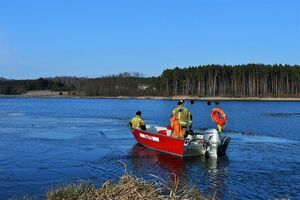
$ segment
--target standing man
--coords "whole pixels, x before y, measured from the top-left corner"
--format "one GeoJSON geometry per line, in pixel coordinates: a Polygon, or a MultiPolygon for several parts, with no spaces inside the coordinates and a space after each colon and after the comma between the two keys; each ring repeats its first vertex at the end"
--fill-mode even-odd
{"type": "Polygon", "coordinates": [[[141,111],[137,111],[136,114],[136,116],[132,118],[130,122],[129,121],[129,126],[132,128],[137,129],[146,130],[146,128],[143,118],[141,116],[141,111]]]}
{"type": "Polygon", "coordinates": [[[186,136],[186,131],[187,127],[191,127],[192,125],[192,116],[190,112],[187,108],[185,108],[183,104],[184,102],[185,101],[181,100],[179,102],[178,100],[177,107],[172,111],[172,115],[174,115],[178,118],[181,128],[181,136],[182,134],[185,138],[186,136]]]}

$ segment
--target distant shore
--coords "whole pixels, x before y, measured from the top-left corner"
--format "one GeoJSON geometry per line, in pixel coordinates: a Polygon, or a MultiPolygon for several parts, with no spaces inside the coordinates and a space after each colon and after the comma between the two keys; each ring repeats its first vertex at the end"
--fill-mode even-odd
{"type": "Polygon", "coordinates": [[[18,95],[0,95],[0,98],[14,97],[19,98],[25,97],[32,98],[87,98],[108,99],[147,99],[168,100],[190,99],[193,100],[214,101],[214,100],[223,101],[300,101],[300,98],[296,98],[288,97],[287,98],[281,97],[210,97],[188,96],[171,96],[167,97],[161,96],[95,96],[73,95],[69,95],[68,92],[62,91],[64,92],[59,92],[47,90],[39,90],[35,91],[29,91],[26,93],[18,95]]]}

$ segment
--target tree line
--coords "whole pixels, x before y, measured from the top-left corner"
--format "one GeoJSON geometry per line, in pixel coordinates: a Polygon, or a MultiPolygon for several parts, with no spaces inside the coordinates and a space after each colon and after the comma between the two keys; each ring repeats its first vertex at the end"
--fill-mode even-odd
{"type": "Polygon", "coordinates": [[[96,78],[67,77],[42,78],[34,80],[14,80],[0,79],[0,94],[21,94],[31,90],[39,90],[68,91],[70,95],[93,96],[164,96],[187,95],[206,97],[220,96],[225,97],[300,97],[300,66],[296,65],[280,65],[248,64],[246,65],[210,65],[194,66],[183,68],[166,69],[159,77],[145,77],[140,73],[130,73],[126,72],[114,75],[96,78]]]}
{"type": "Polygon", "coordinates": [[[165,95],[185,95],[208,96],[239,97],[300,97],[300,66],[280,65],[246,64],[248,65],[208,65],[195,67],[191,67],[182,69],[178,68],[165,70],[160,77],[160,90],[166,90],[165,95]]]}
{"type": "Polygon", "coordinates": [[[70,87],[62,82],[49,79],[40,78],[35,80],[8,80],[3,78],[1,79],[0,80],[0,94],[9,95],[14,95],[26,93],[27,91],[38,90],[42,90],[61,91],[65,91],[75,89],[75,88],[70,87]]]}

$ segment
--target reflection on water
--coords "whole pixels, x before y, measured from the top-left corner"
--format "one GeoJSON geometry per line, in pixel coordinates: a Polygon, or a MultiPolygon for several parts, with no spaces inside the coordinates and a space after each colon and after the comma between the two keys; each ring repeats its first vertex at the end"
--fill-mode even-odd
{"type": "Polygon", "coordinates": [[[158,151],[151,150],[142,146],[138,144],[135,144],[131,150],[129,155],[131,156],[134,169],[135,170],[142,170],[146,168],[146,169],[150,167],[157,167],[161,169],[165,170],[171,174],[172,173],[173,173],[181,177],[183,174],[183,165],[184,163],[182,158],[158,152],[158,151]]]}
{"type": "Polygon", "coordinates": [[[179,177],[182,185],[183,186],[187,185],[191,187],[194,186],[190,183],[195,180],[199,181],[203,180],[202,183],[206,182],[205,187],[205,193],[209,194],[214,193],[218,198],[222,198],[224,192],[228,191],[224,182],[226,177],[226,173],[228,165],[228,160],[226,157],[218,159],[208,159],[204,157],[191,157],[183,158],[170,155],[149,149],[141,145],[137,144],[130,150],[129,156],[130,154],[133,170],[134,171],[142,171],[145,173],[152,171],[148,169],[157,168],[164,171],[165,176],[164,177],[171,181],[175,181],[174,174],[179,177]],[[192,173],[188,172],[192,171],[192,173]]]}

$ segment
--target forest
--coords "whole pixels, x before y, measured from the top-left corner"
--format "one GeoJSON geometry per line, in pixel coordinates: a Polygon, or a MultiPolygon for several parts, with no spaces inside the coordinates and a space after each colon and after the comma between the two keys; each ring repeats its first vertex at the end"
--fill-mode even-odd
{"type": "Polygon", "coordinates": [[[67,91],[69,95],[84,96],[108,96],[112,97],[119,96],[126,96],[130,97],[141,96],[163,96],[167,97],[179,95],[187,95],[203,97],[300,97],[300,65],[284,65],[247,64],[243,65],[210,65],[192,66],[184,68],[165,69],[159,77],[145,77],[140,73],[130,73],[126,72],[114,75],[96,78],[72,77],[39,78],[35,80],[8,80],[4,78],[0,78],[0,94],[11,95],[23,94],[31,90],[67,91]]]}

